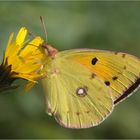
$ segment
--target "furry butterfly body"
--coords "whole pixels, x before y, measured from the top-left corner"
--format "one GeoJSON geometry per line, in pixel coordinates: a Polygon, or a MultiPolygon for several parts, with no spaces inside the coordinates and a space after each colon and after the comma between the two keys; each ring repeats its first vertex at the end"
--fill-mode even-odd
{"type": "Polygon", "coordinates": [[[45,64],[45,69],[47,76],[43,81],[43,85],[45,90],[46,96],[47,113],[55,116],[55,118],[62,126],[70,128],[86,128],[95,126],[101,123],[112,111],[115,105],[130,95],[139,86],[140,82],[139,78],[140,76],[140,60],[136,57],[129,54],[98,50],[88,49],[84,49],[68,50],[60,52],[54,51],[55,49],[46,44],[48,55],[48,61],[46,65],[45,64]],[[56,53],[49,53],[54,52],[56,53]]]}

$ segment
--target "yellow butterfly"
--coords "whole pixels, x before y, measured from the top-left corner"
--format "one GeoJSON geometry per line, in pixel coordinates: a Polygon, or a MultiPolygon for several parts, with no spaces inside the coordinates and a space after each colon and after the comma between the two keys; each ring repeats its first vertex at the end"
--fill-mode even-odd
{"type": "Polygon", "coordinates": [[[42,45],[46,48],[48,55],[48,61],[45,67],[47,78],[43,79],[43,85],[45,90],[46,96],[47,113],[50,115],[54,115],[56,120],[64,127],[73,128],[86,128],[95,126],[101,123],[112,111],[115,105],[126,98],[126,97],[130,96],[132,92],[136,90],[140,83],[140,60],[136,57],[129,54],[119,52],[119,53],[107,51],[90,49],[82,49],[68,50],[59,52],[55,49],[49,45],[42,45]]]}
{"type": "Polygon", "coordinates": [[[127,97],[133,92],[137,89],[140,84],[140,59],[132,55],[125,53],[91,49],[78,49],[62,51],[59,52],[54,48],[48,44],[43,44],[42,47],[46,48],[47,58],[47,62],[44,67],[44,71],[46,71],[46,78],[42,80],[45,92],[45,96],[47,108],[47,113],[54,116],[58,123],[63,126],[69,128],[87,128],[95,126],[99,124],[108,117],[113,110],[114,106],[127,97]]]}

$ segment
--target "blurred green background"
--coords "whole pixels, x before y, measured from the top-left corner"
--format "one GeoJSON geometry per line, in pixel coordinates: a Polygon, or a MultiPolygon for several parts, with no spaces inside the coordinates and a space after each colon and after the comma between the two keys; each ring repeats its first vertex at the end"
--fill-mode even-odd
{"type": "MultiPolygon", "coordinates": [[[[127,52],[140,57],[140,2],[110,2],[97,1],[81,2],[54,2],[56,1],[50,2],[43,1],[41,2],[0,2],[0,57],[2,60],[2,55],[7,43],[10,32],[17,32],[21,26],[25,26],[34,34],[45,37],[39,18],[40,15],[43,16],[47,26],[48,36],[49,43],[60,50],[76,48],[92,48],[110,50],[127,52]]],[[[52,117],[48,116],[45,112],[44,94],[40,83],[28,92],[25,93],[21,87],[8,93],[0,94],[0,138],[67,138],[65,139],[100,138],[100,139],[107,138],[140,138],[140,91],[137,91],[135,94],[118,105],[110,116],[99,126],[93,128],[78,130],[62,128],[52,117]]]]}

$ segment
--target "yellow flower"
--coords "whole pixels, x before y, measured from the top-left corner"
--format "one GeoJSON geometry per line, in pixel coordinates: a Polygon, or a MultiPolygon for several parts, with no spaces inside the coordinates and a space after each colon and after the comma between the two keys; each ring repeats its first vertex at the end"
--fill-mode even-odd
{"type": "Polygon", "coordinates": [[[27,86],[31,86],[34,82],[35,83],[37,79],[43,76],[43,74],[41,71],[41,69],[44,63],[45,63],[46,57],[44,49],[40,46],[43,44],[44,40],[39,37],[36,37],[32,40],[25,40],[25,38],[28,32],[26,28],[24,27],[22,27],[18,33],[15,39],[13,39],[13,33],[10,35],[6,50],[4,56],[2,64],[0,66],[0,89],[7,89],[12,88],[11,84],[12,84],[14,80],[19,79],[23,79],[28,80],[30,84],[27,86]]]}

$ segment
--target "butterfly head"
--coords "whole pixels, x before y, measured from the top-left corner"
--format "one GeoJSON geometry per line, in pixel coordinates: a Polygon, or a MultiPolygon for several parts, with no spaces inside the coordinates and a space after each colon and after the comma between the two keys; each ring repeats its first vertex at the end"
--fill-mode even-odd
{"type": "Polygon", "coordinates": [[[47,54],[51,57],[54,58],[56,54],[56,53],[59,51],[51,46],[52,45],[46,44],[42,44],[42,46],[45,50],[46,49],[47,54]]]}

